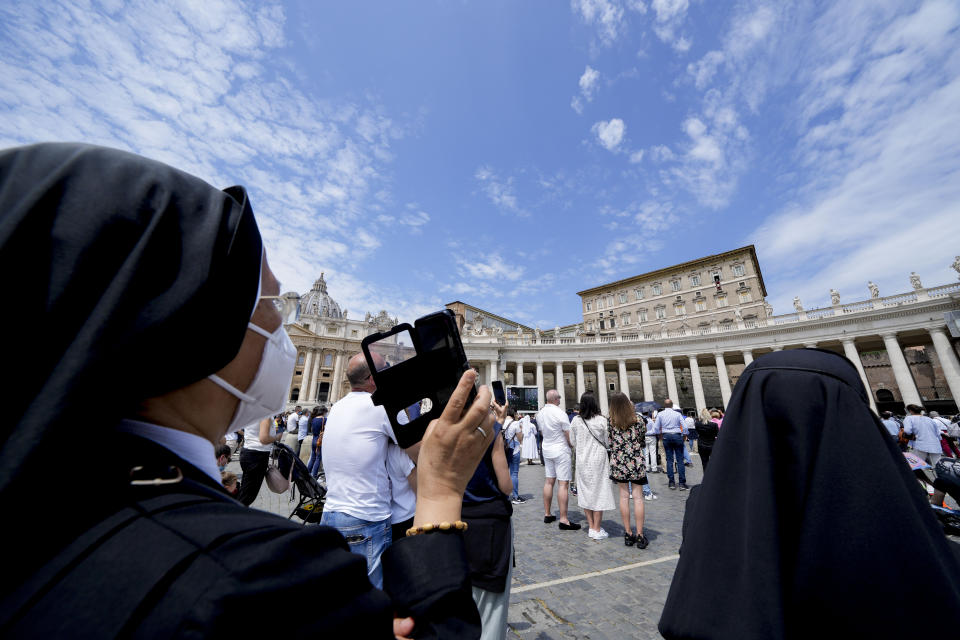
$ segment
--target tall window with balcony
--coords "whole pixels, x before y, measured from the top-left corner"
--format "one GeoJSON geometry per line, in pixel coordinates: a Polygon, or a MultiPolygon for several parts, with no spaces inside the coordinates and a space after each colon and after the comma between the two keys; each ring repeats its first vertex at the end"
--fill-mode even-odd
{"type": "Polygon", "coordinates": [[[619,293],[618,295],[620,304],[623,304],[627,302],[627,298],[626,293],[619,293]]]}
{"type": "Polygon", "coordinates": [[[740,264],[732,265],[732,272],[735,277],[741,277],[745,275],[745,270],[744,265],[740,264]]]}
{"type": "Polygon", "coordinates": [[[630,313],[624,313],[622,314],[621,315],[621,324],[622,326],[626,326],[630,324],[630,313]]]}
{"type": "Polygon", "coordinates": [[[752,297],[750,291],[740,291],[738,293],[739,303],[748,303],[752,301],[752,297]]]}
{"type": "Polygon", "coordinates": [[[681,290],[681,281],[678,279],[671,281],[671,285],[672,291],[676,292],[681,290]]]}
{"type": "Polygon", "coordinates": [[[695,302],[695,308],[697,312],[701,312],[706,310],[706,299],[696,299],[695,302]]]}
{"type": "Polygon", "coordinates": [[[645,288],[642,287],[635,289],[635,294],[636,300],[642,300],[644,297],[644,289],[645,288]]]}
{"type": "Polygon", "coordinates": [[[691,287],[696,287],[701,285],[701,279],[699,274],[695,274],[690,276],[690,283],[691,287]]]}
{"type": "Polygon", "coordinates": [[[728,302],[726,294],[719,294],[715,296],[716,300],[716,306],[719,308],[728,307],[728,302]]]}
{"type": "Polygon", "coordinates": [[[614,306],[614,296],[612,295],[608,295],[607,298],[607,306],[611,308],[614,306]]]}
{"type": "Polygon", "coordinates": [[[659,283],[652,285],[653,294],[656,296],[662,295],[662,285],[659,283]]]}
{"type": "Polygon", "coordinates": [[[663,306],[657,306],[655,309],[657,319],[664,319],[666,318],[666,314],[665,307],[663,306]]]}
{"type": "Polygon", "coordinates": [[[686,312],[685,303],[681,302],[676,302],[678,303],[674,303],[675,316],[683,316],[686,312]]]}
{"type": "Polygon", "coordinates": [[[638,322],[646,322],[648,319],[647,313],[647,309],[643,308],[645,309],[642,309],[638,310],[638,322]]]}

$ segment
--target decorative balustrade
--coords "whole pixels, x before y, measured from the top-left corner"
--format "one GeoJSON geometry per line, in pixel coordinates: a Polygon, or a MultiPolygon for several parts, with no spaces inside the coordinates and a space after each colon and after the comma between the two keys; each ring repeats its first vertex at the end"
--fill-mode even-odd
{"type": "Polygon", "coordinates": [[[954,293],[960,293],[960,282],[956,283],[953,283],[930,288],[926,290],[927,295],[932,298],[947,296],[954,293]]]}
{"type": "MultiPolygon", "coordinates": [[[[900,294],[828,307],[768,317],[765,321],[752,318],[737,322],[720,323],[710,327],[680,328],[666,331],[652,330],[600,336],[551,337],[513,336],[503,335],[496,340],[500,344],[516,346],[545,345],[562,345],[651,341],[748,330],[764,327],[785,325],[846,315],[850,315],[921,302],[934,298],[940,298],[960,293],[960,282],[900,294]]],[[[474,336],[468,335],[463,337],[468,344],[474,336]]],[[[481,336],[487,341],[492,336],[481,336]]]]}

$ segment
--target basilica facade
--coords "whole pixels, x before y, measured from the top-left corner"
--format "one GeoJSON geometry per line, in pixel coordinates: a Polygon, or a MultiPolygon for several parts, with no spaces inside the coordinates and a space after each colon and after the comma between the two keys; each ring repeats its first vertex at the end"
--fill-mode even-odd
{"type": "Polygon", "coordinates": [[[297,350],[297,360],[288,396],[288,409],[297,405],[311,407],[319,404],[329,406],[349,392],[349,384],[346,378],[346,366],[349,359],[361,350],[360,345],[363,338],[373,333],[387,331],[399,322],[382,309],[376,316],[367,312],[363,318],[349,318],[347,309],[343,309],[328,293],[324,274],[320,274],[310,291],[302,294],[286,293],[284,297],[299,298],[299,318],[284,325],[297,350]]]}

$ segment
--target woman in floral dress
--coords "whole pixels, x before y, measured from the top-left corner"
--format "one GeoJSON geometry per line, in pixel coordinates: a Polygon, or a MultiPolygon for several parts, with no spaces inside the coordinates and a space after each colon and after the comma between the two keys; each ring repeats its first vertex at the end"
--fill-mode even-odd
{"type": "Polygon", "coordinates": [[[648,539],[643,535],[644,513],[644,502],[641,498],[642,485],[648,485],[644,464],[645,428],[643,421],[637,418],[634,407],[626,395],[622,393],[614,393],[610,398],[609,404],[610,416],[608,431],[608,449],[610,453],[610,479],[619,484],[619,507],[625,532],[624,537],[626,547],[635,545],[642,550],[648,546],[648,539]],[[636,525],[636,533],[631,529],[628,484],[632,483],[633,501],[636,525]]]}

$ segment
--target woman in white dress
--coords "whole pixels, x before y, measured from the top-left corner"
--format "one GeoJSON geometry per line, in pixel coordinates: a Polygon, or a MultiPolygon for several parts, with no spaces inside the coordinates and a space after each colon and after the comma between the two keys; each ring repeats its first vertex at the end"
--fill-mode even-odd
{"type": "Polygon", "coordinates": [[[539,453],[537,445],[536,432],[536,427],[527,416],[522,422],[523,427],[522,434],[521,457],[526,460],[528,465],[533,463],[534,460],[539,458],[539,453]]]}
{"type": "Polygon", "coordinates": [[[609,537],[607,533],[601,526],[603,511],[616,509],[609,478],[610,468],[607,452],[607,440],[608,422],[601,414],[594,395],[588,391],[580,398],[580,414],[571,421],[571,430],[574,436],[577,462],[576,475],[578,490],[578,503],[587,518],[590,538],[597,540],[609,537]]]}

